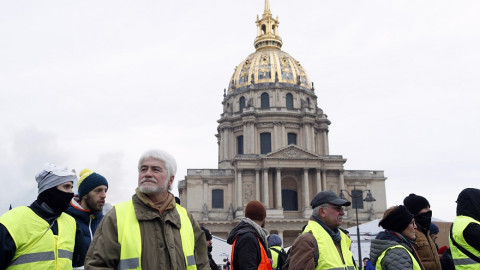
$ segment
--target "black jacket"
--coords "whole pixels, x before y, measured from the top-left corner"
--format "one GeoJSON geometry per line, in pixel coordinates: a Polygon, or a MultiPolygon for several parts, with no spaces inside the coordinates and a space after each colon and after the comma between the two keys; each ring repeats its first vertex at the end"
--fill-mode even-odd
{"type": "Polygon", "coordinates": [[[257,269],[261,261],[261,251],[258,240],[262,243],[263,247],[267,253],[268,257],[271,258],[267,245],[262,238],[258,236],[256,230],[249,224],[243,221],[241,221],[230,233],[226,242],[231,245],[236,241],[235,248],[233,252],[233,256],[231,257],[233,269],[238,270],[250,270],[257,269]]]}

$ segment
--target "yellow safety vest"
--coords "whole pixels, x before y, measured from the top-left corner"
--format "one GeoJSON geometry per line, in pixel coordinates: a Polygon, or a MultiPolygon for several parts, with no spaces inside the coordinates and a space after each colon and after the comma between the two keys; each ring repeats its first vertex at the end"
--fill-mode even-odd
{"type": "Polygon", "coordinates": [[[351,242],[347,235],[340,230],[341,238],[341,243],[340,245],[343,257],[343,261],[331,237],[325,229],[319,224],[315,221],[310,220],[303,233],[308,233],[306,232],[312,231],[313,235],[316,239],[319,251],[319,255],[317,267],[314,269],[321,270],[329,270],[346,269],[350,270],[357,269],[353,260],[353,256],[349,248],[351,242]]]}
{"type": "Polygon", "coordinates": [[[385,255],[388,250],[396,248],[402,248],[407,251],[411,258],[413,265],[413,270],[421,270],[421,268],[418,262],[408,249],[404,247],[405,246],[399,244],[399,245],[392,246],[383,251],[381,255],[378,258],[375,267],[375,269],[381,270],[382,268],[381,266],[381,262],[385,255]]]}
{"type": "Polygon", "coordinates": [[[63,212],[56,220],[58,227],[58,235],[54,235],[48,223],[36,214],[29,207],[23,206],[10,210],[0,217],[0,221],[9,232],[15,243],[16,247],[16,251],[12,261],[7,270],[14,270],[51,269],[72,269],[72,261],[75,242],[76,224],[74,218],[63,212]]]}
{"type": "Polygon", "coordinates": [[[272,246],[268,249],[272,250],[273,249],[277,251],[279,251],[277,252],[274,251],[270,251],[272,258],[273,263],[272,264],[272,268],[277,268],[278,264],[279,255],[281,255],[278,252],[282,253],[282,251],[281,247],[277,246],[272,246]]]}
{"type": "MultiPolygon", "coordinates": [[[[452,231],[452,236],[457,243],[477,257],[480,258],[480,251],[470,246],[465,240],[463,236],[463,232],[467,226],[471,223],[475,223],[480,224],[480,222],[470,217],[466,216],[457,216],[454,221],[452,231]]],[[[460,250],[452,243],[451,239],[449,239],[449,242],[453,260],[455,265],[455,269],[480,269],[480,264],[474,260],[470,258],[460,250]]]]}
{"type": "MultiPolygon", "coordinates": [[[[142,251],[140,227],[135,212],[133,201],[129,200],[115,205],[117,220],[117,225],[118,241],[121,246],[120,262],[118,266],[120,270],[129,269],[141,269],[141,257],[142,251]]],[[[182,245],[182,249],[185,257],[186,267],[187,270],[196,270],[196,264],[194,255],[195,243],[193,228],[187,213],[186,209],[177,204],[176,209],[179,214],[181,224],[180,233],[182,245]]]]}

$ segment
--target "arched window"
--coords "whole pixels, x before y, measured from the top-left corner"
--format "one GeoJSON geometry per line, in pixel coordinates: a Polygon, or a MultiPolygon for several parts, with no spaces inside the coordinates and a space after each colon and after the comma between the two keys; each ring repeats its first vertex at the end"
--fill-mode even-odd
{"type": "Polygon", "coordinates": [[[297,145],[297,134],[295,133],[288,133],[287,135],[288,139],[287,137],[288,141],[288,145],[292,144],[297,145]]]}
{"type": "Polygon", "coordinates": [[[307,108],[310,108],[310,99],[308,98],[306,99],[307,103],[307,108]]]}
{"type": "Polygon", "coordinates": [[[215,189],[213,190],[212,191],[212,209],[223,209],[224,207],[224,191],[221,189],[215,189]]]}
{"type": "Polygon", "coordinates": [[[297,191],[293,190],[286,189],[282,190],[282,206],[285,212],[286,211],[298,211],[297,191]]]}
{"type": "Polygon", "coordinates": [[[261,133],[260,136],[260,146],[261,154],[266,154],[271,152],[271,133],[261,133]]]}
{"type": "Polygon", "coordinates": [[[266,34],[266,25],[263,24],[261,27],[262,31],[262,34],[266,34]]]}
{"type": "Polygon", "coordinates": [[[289,93],[287,93],[286,98],[286,105],[287,109],[293,109],[293,95],[289,93]]]}
{"type": "Polygon", "coordinates": [[[269,97],[268,93],[262,93],[261,96],[261,107],[262,109],[269,108],[270,106],[269,101],[269,97]]]}
{"type": "Polygon", "coordinates": [[[237,139],[237,154],[244,154],[243,139],[243,134],[242,136],[238,136],[237,139]]]}
{"type": "Polygon", "coordinates": [[[242,96],[239,100],[239,111],[242,112],[243,112],[243,110],[245,107],[245,97],[242,96]]]}

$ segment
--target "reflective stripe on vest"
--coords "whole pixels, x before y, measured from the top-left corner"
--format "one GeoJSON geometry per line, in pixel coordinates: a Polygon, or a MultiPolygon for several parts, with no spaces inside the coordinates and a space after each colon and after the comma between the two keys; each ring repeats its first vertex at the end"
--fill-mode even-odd
{"type": "MultiPolygon", "coordinates": [[[[120,270],[133,269],[141,269],[141,258],[142,250],[140,226],[136,217],[133,202],[134,201],[130,200],[115,205],[117,220],[118,241],[121,246],[120,261],[118,266],[120,270]]],[[[183,253],[185,257],[186,267],[187,270],[196,270],[196,264],[194,255],[195,241],[193,229],[191,222],[185,209],[177,204],[176,207],[178,214],[179,212],[181,226],[180,233],[183,253]]]]}
{"type": "Polygon", "coordinates": [[[381,262],[384,257],[385,256],[387,251],[396,248],[402,248],[406,251],[407,251],[412,261],[413,265],[413,270],[421,270],[421,268],[418,262],[410,251],[402,245],[399,244],[399,245],[392,246],[384,250],[380,256],[378,258],[375,267],[375,269],[381,270],[381,262]]]}
{"type": "MultiPolygon", "coordinates": [[[[258,237],[256,237],[260,248],[261,255],[261,259],[260,263],[257,268],[259,270],[272,270],[272,266],[269,259],[265,249],[261,243],[258,237]]],[[[231,270],[234,270],[233,261],[234,263],[234,251],[236,243],[238,236],[237,236],[232,245],[231,255],[231,259],[232,263],[231,266],[231,270]]],[[[241,257],[240,260],[242,259],[241,257]]]]}
{"type": "MultiPolygon", "coordinates": [[[[480,251],[470,246],[465,240],[463,236],[463,233],[466,227],[471,223],[475,223],[480,225],[480,222],[470,217],[466,216],[457,216],[454,221],[452,231],[452,236],[457,243],[470,252],[474,255],[480,258],[480,251]]],[[[449,242],[453,260],[455,265],[455,269],[480,269],[480,264],[474,260],[470,258],[456,247],[449,238],[449,242]]]]}
{"type": "Polygon", "coordinates": [[[28,207],[17,207],[5,213],[0,219],[0,223],[2,223],[9,232],[15,243],[16,247],[16,251],[11,263],[7,269],[11,270],[36,269],[72,269],[72,265],[73,251],[75,242],[76,224],[74,218],[63,212],[56,220],[58,227],[58,235],[53,235],[49,224],[43,219],[36,214],[28,207]]]}
{"type": "Polygon", "coordinates": [[[281,253],[281,247],[277,246],[272,246],[269,248],[271,251],[272,261],[273,261],[272,266],[272,268],[277,268],[278,264],[279,255],[280,255],[278,252],[280,252],[281,253]],[[274,251],[271,250],[276,250],[274,251]],[[275,251],[279,251],[277,252],[275,251]]]}
{"type": "Polygon", "coordinates": [[[339,231],[341,235],[341,242],[340,246],[342,253],[343,257],[343,261],[331,237],[320,224],[319,225],[316,221],[310,220],[307,225],[303,233],[311,231],[317,242],[319,253],[318,263],[315,269],[336,270],[345,269],[352,270],[357,269],[353,261],[353,255],[350,250],[350,244],[351,242],[347,235],[340,230],[339,231]]]}

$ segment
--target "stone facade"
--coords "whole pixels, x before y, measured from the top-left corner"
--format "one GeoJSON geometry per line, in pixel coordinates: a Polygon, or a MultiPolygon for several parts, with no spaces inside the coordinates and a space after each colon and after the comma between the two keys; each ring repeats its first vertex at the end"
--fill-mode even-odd
{"type": "MultiPolygon", "coordinates": [[[[340,155],[330,155],[328,138],[330,121],[318,106],[314,87],[299,62],[280,49],[283,43],[278,35],[278,21],[272,18],[267,0],[262,18],[257,20],[258,33],[255,43],[256,52],[248,56],[236,69],[224,94],[222,115],[218,121],[217,138],[219,147],[218,158],[218,169],[189,169],[184,180],[179,182],[179,193],[182,204],[190,211],[199,222],[207,227],[218,237],[226,238],[231,229],[237,224],[244,215],[243,209],[250,200],[261,200],[267,208],[267,220],[266,229],[281,236],[285,246],[289,246],[298,235],[312,213],[310,202],[315,194],[323,190],[330,190],[339,193],[343,190],[353,195],[370,190],[377,201],[372,204],[359,205],[358,218],[360,223],[380,217],[386,209],[385,182],[386,178],[382,171],[353,171],[344,169],[345,159],[340,155]]],[[[344,228],[355,225],[355,211],[350,207],[346,212],[344,228]]]]}

